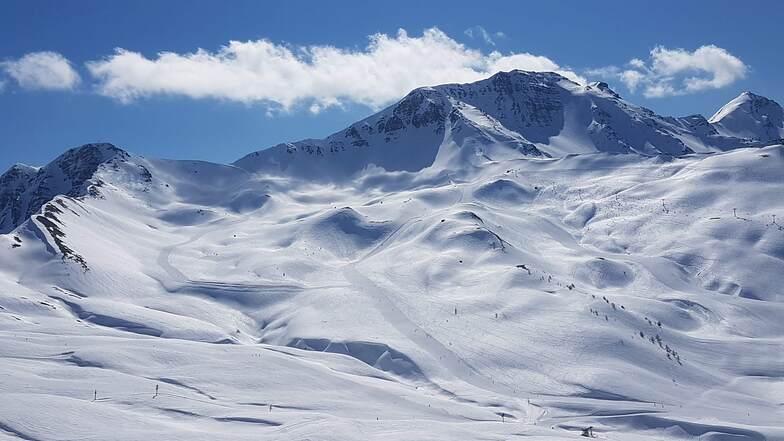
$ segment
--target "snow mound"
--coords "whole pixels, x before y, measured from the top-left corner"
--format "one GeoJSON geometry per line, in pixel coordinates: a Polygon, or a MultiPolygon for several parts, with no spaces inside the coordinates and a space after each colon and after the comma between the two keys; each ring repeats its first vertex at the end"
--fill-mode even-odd
{"type": "Polygon", "coordinates": [[[350,207],[344,207],[339,209],[331,210],[318,217],[307,227],[305,235],[309,243],[316,245],[319,249],[344,259],[349,259],[354,257],[360,252],[368,249],[382,239],[391,231],[392,227],[390,223],[369,220],[350,207]]]}
{"type": "Polygon", "coordinates": [[[532,189],[528,189],[512,181],[505,179],[499,179],[492,182],[482,185],[474,191],[474,196],[478,199],[501,205],[512,204],[516,205],[528,203],[536,196],[536,192],[532,189]]]}
{"type": "Polygon", "coordinates": [[[257,210],[265,205],[270,199],[270,195],[251,190],[245,190],[233,195],[227,206],[231,211],[243,214],[257,210]]]}
{"type": "Polygon", "coordinates": [[[446,249],[461,252],[462,256],[480,255],[488,251],[504,251],[508,245],[496,232],[492,231],[476,213],[469,211],[460,211],[434,224],[423,236],[422,241],[437,249],[446,249]]]}
{"type": "Polygon", "coordinates": [[[633,267],[626,263],[599,257],[601,258],[592,259],[577,267],[576,276],[581,280],[597,288],[622,287],[629,285],[635,280],[635,271],[633,267]]]}
{"type": "Polygon", "coordinates": [[[417,365],[410,358],[382,343],[352,341],[346,342],[338,342],[325,339],[308,339],[298,338],[290,342],[288,346],[304,350],[343,354],[357,359],[377,369],[404,377],[415,378],[422,378],[423,376],[417,365]]]}
{"type": "Polygon", "coordinates": [[[573,211],[563,218],[563,223],[574,228],[582,228],[596,215],[596,204],[592,202],[586,202],[581,204],[573,211]]]}

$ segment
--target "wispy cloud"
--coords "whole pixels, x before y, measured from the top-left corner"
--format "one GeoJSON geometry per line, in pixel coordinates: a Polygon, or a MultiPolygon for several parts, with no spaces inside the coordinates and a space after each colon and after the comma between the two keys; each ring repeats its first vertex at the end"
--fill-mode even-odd
{"type": "Polygon", "coordinates": [[[344,49],[326,45],[295,47],[266,40],[246,41],[232,41],[214,52],[201,49],[190,53],[163,52],[152,58],[124,49],[117,49],[113,55],[87,63],[88,70],[97,80],[98,92],[123,102],[156,95],[178,95],[196,99],[211,98],[249,103],[264,102],[285,109],[304,103],[313,111],[349,102],[359,103],[375,108],[388,104],[416,87],[452,82],[474,81],[502,70],[556,71],[573,80],[584,81],[579,75],[546,57],[523,53],[502,54],[496,51],[485,53],[459,43],[437,28],[430,28],[420,36],[412,36],[400,29],[396,35],[376,34],[369,37],[369,43],[365,49],[344,49]]]}
{"type": "Polygon", "coordinates": [[[691,52],[684,49],[669,49],[659,45],[650,52],[648,62],[638,58],[631,59],[624,67],[610,66],[588,70],[586,75],[605,78],[614,78],[620,81],[632,92],[641,90],[644,96],[651,98],[690,94],[706,90],[723,88],[745,77],[749,69],[741,59],[722,48],[712,45],[704,45],[691,52]]]}
{"type": "Polygon", "coordinates": [[[59,53],[45,51],[29,53],[18,59],[0,62],[0,69],[19,84],[22,88],[36,90],[71,90],[80,82],[80,77],[69,61],[59,53]]]}
{"type": "Polygon", "coordinates": [[[480,25],[476,25],[469,28],[464,31],[465,35],[472,39],[476,38],[481,40],[488,45],[492,46],[496,45],[495,39],[501,39],[505,37],[505,35],[503,32],[499,31],[492,33],[488,32],[484,27],[480,25]]]}

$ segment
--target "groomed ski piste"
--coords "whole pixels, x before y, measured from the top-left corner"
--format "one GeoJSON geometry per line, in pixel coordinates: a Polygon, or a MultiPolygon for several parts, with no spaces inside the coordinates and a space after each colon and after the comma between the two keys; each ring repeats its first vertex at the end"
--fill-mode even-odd
{"type": "MultiPolygon", "coordinates": [[[[710,142],[655,114],[656,138],[620,153],[617,140],[633,139],[617,127],[611,137],[580,109],[582,99],[615,99],[603,88],[583,93],[557,80],[580,99],[564,103],[557,134],[539,118],[538,134],[512,127],[487,106],[419,98],[412,119],[401,118],[407,134],[375,134],[345,148],[325,140],[309,140],[259,152],[230,165],[145,158],[104,143],[72,149],[44,168],[18,167],[3,175],[0,247],[0,440],[435,440],[580,439],[587,428],[597,440],[784,440],[784,145],[751,135],[743,116],[725,107],[710,142]],[[667,152],[680,139],[689,151],[667,152]]],[[[371,118],[368,128],[390,123],[391,108],[371,118]]]]}

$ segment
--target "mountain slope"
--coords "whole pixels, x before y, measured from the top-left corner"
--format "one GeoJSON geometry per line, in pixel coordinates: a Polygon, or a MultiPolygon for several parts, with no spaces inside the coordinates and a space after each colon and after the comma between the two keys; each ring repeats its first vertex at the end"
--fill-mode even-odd
{"type": "Polygon", "coordinates": [[[784,138],[784,110],[777,102],[749,92],[745,92],[724,106],[710,118],[709,122],[722,134],[730,137],[743,138],[764,142],[776,142],[784,138]]]}
{"type": "MultiPolygon", "coordinates": [[[[784,273],[784,227],[780,226],[783,146],[768,146],[702,156],[673,157],[599,153],[563,157],[485,161],[469,179],[404,181],[391,190],[379,186],[325,185],[296,178],[251,174],[237,167],[194,161],[154,160],[126,154],[99,166],[90,180],[103,184],[83,197],[58,196],[10,234],[0,236],[0,420],[2,430],[27,439],[109,438],[114,439],[507,439],[522,435],[546,439],[580,439],[581,429],[592,425],[599,437],[643,440],[666,439],[757,440],[781,438],[781,357],[784,344],[782,277],[784,273]]],[[[460,119],[489,129],[494,121],[465,104],[460,119]]],[[[458,146],[461,132],[444,127],[458,146]]]]}
{"type": "MultiPolygon", "coordinates": [[[[467,84],[452,84],[416,89],[399,102],[380,112],[324,139],[312,139],[278,145],[243,157],[234,164],[249,171],[332,180],[345,179],[369,168],[379,167],[389,171],[414,172],[429,168],[434,172],[446,170],[460,172],[488,161],[530,157],[561,157],[568,154],[597,152],[681,155],[696,152],[707,153],[760,144],[777,139],[766,125],[760,124],[748,127],[756,136],[732,132],[697,115],[680,118],[662,117],[649,110],[627,102],[603,83],[581,86],[555,73],[513,71],[499,73],[485,80],[467,84]]],[[[770,121],[780,121],[776,103],[757,109],[757,117],[770,121]]]]}

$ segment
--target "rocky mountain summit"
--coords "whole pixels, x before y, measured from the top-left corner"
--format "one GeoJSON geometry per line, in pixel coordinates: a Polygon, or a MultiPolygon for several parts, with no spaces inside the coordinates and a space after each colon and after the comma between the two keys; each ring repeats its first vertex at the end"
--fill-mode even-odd
{"type": "Polygon", "coordinates": [[[91,186],[100,185],[100,182],[93,179],[99,167],[113,160],[125,160],[130,157],[128,153],[110,144],[89,144],[70,149],[44,167],[36,168],[21,164],[17,164],[0,176],[0,234],[8,232],[38,211],[42,206],[58,195],[75,197],[87,194],[91,186]]]}

